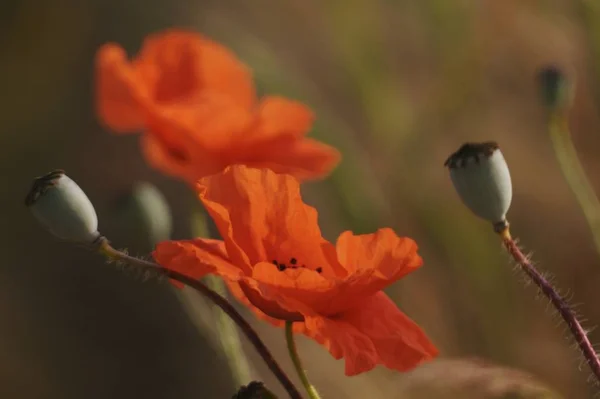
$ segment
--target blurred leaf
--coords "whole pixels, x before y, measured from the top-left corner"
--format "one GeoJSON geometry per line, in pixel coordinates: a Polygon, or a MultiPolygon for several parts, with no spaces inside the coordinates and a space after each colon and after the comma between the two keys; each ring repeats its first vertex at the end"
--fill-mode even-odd
{"type": "Polygon", "coordinates": [[[592,184],[588,178],[583,166],[580,161],[569,130],[567,116],[559,112],[555,112],[551,117],[548,123],[548,128],[551,140],[556,157],[562,172],[574,195],[582,211],[590,229],[597,252],[600,254],[600,202],[592,184]]]}
{"type": "MultiPolygon", "coordinates": [[[[234,380],[240,384],[244,383],[250,379],[250,366],[243,349],[236,323],[215,304],[212,308],[218,336],[219,342],[227,359],[234,380]]],[[[197,204],[191,211],[192,225],[192,237],[202,237],[215,239],[220,238],[213,221],[202,207],[197,204]]],[[[225,298],[229,298],[229,293],[226,285],[222,278],[215,275],[208,275],[204,279],[207,286],[225,298]]],[[[253,389],[257,389],[255,394],[248,394],[251,396],[235,396],[242,398],[268,398],[268,396],[255,396],[267,392],[262,383],[254,382],[245,387],[242,387],[241,393],[244,388],[248,388],[248,392],[255,392],[253,389]],[[257,383],[261,387],[256,387],[257,383]]],[[[188,308],[189,317],[194,317],[194,312],[188,308]]]]}

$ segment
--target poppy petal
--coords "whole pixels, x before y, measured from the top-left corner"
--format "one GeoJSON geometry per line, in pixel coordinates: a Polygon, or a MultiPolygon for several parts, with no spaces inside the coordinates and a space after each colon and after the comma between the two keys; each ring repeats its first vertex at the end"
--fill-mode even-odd
{"type": "Polygon", "coordinates": [[[334,357],[345,359],[345,375],[352,376],[368,371],[380,364],[392,369],[403,371],[411,370],[423,362],[432,359],[437,355],[438,351],[417,324],[400,311],[387,295],[381,292],[363,299],[360,306],[346,312],[335,319],[319,317],[307,317],[305,323],[307,330],[306,334],[321,341],[334,357]]]}
{"type": "MultiPolygon", "coordinates": [[[[241,165],[235,165],[226,168],[223,172],[200,180],[198,187],[201,199],[218,228],[227,246],[227,251],[233,262],[254,265],[259,263],[276,261],[285,263],[295,257],[309,268],[329,267],[328,261],[320,245],[322,241],[321,233],[317,221],[317,210],[303,203],[300,194],[299,182],[290,175],[278,175],[267,169],[254,169],[241,165]]],[[[278,269],[273,264],[274,272],[278,269]]]]}
{"type": "MultiPolygon", "coordinates": [[[[229,289],[231,294],[241,303],[247,307],[260,319],[267,322],[276,327],[284,327],[285,321],[280,319],[274,318],[265,314],[262,310],[257,307],[248,299],[240,285],[240,283],[226,280],[226,283],[229,289]]],[[[293,325],[293,333],[299,333],[306,334],[307,330],[305,324],[302,322],[295,322],[293,325]]]]}
{"type": "Polygon", "coordinates": [[[255,101],[255,93],[250,72],[244,64],[240,62],[234,54],[225,47],[194,32],[190,31],[171,29],[148,37],[145,41],[135,62],[137,67],[146,71],[148,78],[154,80],[155,85],[154,98],[160,103],[170,103],[191,98],[202,92],[212,92],[226,96],[238,105],[245,108],[250,109],[255,101]]]}
{"type": "MultiPolygon", "coordinates": [[[[202,239],[198,238],[193,240],[173,241],[165,241],[158,244],[152,254],[157,263],[166,268],[180,273],[195,279],[199,279],[208,274],[218,274],[230,280],[236,280],[242,277],[243,271],[238,267],[230,263],[228,259],[223,241],[210,239],[202,239]]],[[[182,286],[178,283],[175,283],[176,286],[182,286]]]]}
{"type": "Polygon", "coordinates": [[[212,95],[203,95],[186,102],[180,102],[161,107],[154,112],[155,120],[147,121],[150,128],[152,124],[161,123],[165,135],[175,135],[172,131],[177,131],[179,135],[185,135],[189,139],[189,146],[199,146],[204,149],[213,151],[228,150],[245,137],[248,129],[252,122],[252,116],[250,112],[236,105],[229,99],[221,95],[214,94],[212,95]]]}
{"type": "Polygon", "coordinates": [[[289,174],[300,180],[314,179],[320,176],[326,176],[335,168],[341,159],[341,155],[338,150],[331,146],[310,138],[292,139],[288,137],[283,137],[267,143],[261,143],[262,150],[257,149],[250,153],[254,154],[254,159],[250,159],[245,163],[250,166],[258,168],[268,168],[273,170],[277,173],[285,174],[289,174]]]}
{"type": "MultiPolygon", "coordinates": [[[[328,278],[309,270],[289,271],[281,272],[272,264],[259,264],[255,266],[252,276],[257,282],[262,293],[271,300],[275,301],[283,308],[292,312],[300,312],[306,316],[310,316],[316,313],[326,316],[334,316],[360,304],[364,297],[373,295],[422,265],[422,259],[417,253],[417,245],[412,239],[398,237],[391,229],[383,228],[372,234],[354,235],[350,232],[345,232],[340,235],[337,245],[338,258],[341,265],[346,268],[347,275],[343,277],[328,278]]],[[[343,276],[338,271],[335,276],[343,276]]]]}
{"type": "Polygon", "coordinates": [[[352,290],[352,295],[370,295],[382,289],[420,267],[424,260],[417,254],[418,247],[415,241],[409,238],[399,237],[391,228],[383,228],[371,234],[355,235],[349,231],[342,233],[339,237],[336,245],[338,258],[341,264],[345,267],[349,274],[349,279],[354,281],[355,289],[352,290]]]}
{"type": "Polygon", "coordinates": [[[339,293],[339,286],[333,281],[312,270],[306,269],[290,269],[280,272],[275,265],[264,262],[255,265],[252,272],[252,278],[257,282],[257,288],[264,297],[276,303],[281,307],[290,312],[298,312],[306,316],[315,316],[319,314],[329,314],[324,312],[330,302],[335,300],[339,293]]]}
{"type": "Polygon", "coordinates": [[[268,96],[262,98],[257,111],[257,126],[252,135],[253,140],[260,140],[271,139],[277,137],[291,137],[296,138],[305,135],[310,129],[314,120],[314,114],[308,107],[301,103],[278,96],[268,96]]]}
{"type": "Polygon", "coordinates": [[[116,44],[109,43],[102,46],[97,53],[95,62],[97,99],[96,106],[98,115],[101,121],[107,125],[113,130],[120,133],[131,133],[142,129],[144,125],[144,113],[142,109],[149,99],[149,93],[137,71],[128,62],[126,52],[116,44]]]}
{"type": "Polygon", "coordinates": [[[219,96],[201,97],[195,103],[175,104],[158,108],[147,115],[147,131],[142,140],[142,146],[149,163],[156,168],[169,174],[183,178],[191,184],[195,184],[199,178],[219,172],[232,161],[224,150],[243,135],[250,121],[250,114],[219,96]]]}

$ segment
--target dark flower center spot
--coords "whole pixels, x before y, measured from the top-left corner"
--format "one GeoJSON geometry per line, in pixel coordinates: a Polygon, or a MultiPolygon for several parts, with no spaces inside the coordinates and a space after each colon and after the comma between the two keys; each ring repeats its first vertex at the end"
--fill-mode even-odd
{"type": "MultiPolygon", "coordinates": [[[[287,269],[307,268],[308,267],[304,264],[298,265],[298,262],[296,258],[292,257],[290,260],[290,264],[289,266],[284,263],[281,263],[277,260],[273,260],[272,263],[277,267],[279,271],[283,271],[287,269]]],[[[323,269],[323,268],[319,266],[313,270],[319,273],[322,273],[323,269]]]]}

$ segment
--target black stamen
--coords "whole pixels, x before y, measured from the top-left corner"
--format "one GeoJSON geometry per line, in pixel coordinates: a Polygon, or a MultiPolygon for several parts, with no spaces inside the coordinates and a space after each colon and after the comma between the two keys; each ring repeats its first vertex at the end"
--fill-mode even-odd
{"type": "Polygon", "coordinates": [[[278,267],[279,271],[284,271],[286,268],[287,267],[283,264],[279,264],[278,267]]]}
{"type": "Polygon", "coordinates": [[[316,270],[318,273],[321,273],[323,269],[321,268],[323,267],[317,267],[316,270]]]}
{"type": "Polygon", "coordinates": [[[277,260],[273,260],[272,263],[277,266],[279,266],[278,261],[277,260]]]}
{"type": "Polygon", "coordinates": [[[293,265],[295,265],[297,262],[296,258],[291,258],[290,263],[293,265]]]}

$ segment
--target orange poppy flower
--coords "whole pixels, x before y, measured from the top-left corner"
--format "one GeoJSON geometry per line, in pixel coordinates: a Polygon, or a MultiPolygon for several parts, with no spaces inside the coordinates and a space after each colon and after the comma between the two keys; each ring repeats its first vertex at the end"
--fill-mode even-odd
{"type": "Polygon", "coordinates": [[[237,163],[270,168],[278,172],[291,174],[300,179],[318,178],[327,175],[339,161],[340,156],[336,149],[304,136],[310,130],[314,116],[305,105],[281,97],[269,96],[257,101],[250,71],[226,48],[193,32],[171,30],[147,37],[137,57],[130,61],[122,47],[113,43],[106,44],[99,49],[96,60],[97,88],[97,111],[100,119],[117,133],[131,133],[143,131],[142,148],[150,164],[163,172],[180,177],[193,184],[200,178],[221,171],[228,165],[237,163]]]}
{"type": "Polygon", "coordinates": [[[153,256],[163,266],[195,278],[217,273],[226,280],[234,295],[253,310],[258,316],[278,326],[287,321],[294,321],[295,332],[306,334],[325,346],[336,359],[345,358],[345,374],[352,375],[367,371],[379,364],[404,372],[437,355],[437,350],[418,326],[399,310],[381,290],[421,266],[423,260],[417,253],[417,245],[412,239],[398,237],[391,229],[383,228],[373,234],[355,235],[348,231],[341,234],[335,246],[323,238],[317,223],[317,211],[302,202],[298,182],[293,176],[277,174],[267,169],[260,170],[238,165],[226,168],[222,173],[199,180],[198,187],[201,199],[224,240],[197,239],[185,241],[169,241],[158,244],[153,256]]]}

